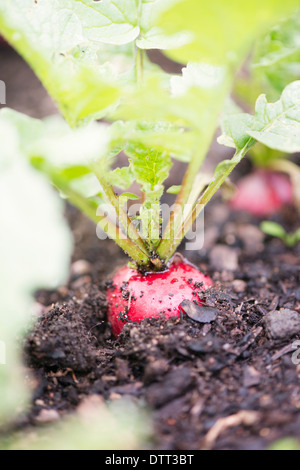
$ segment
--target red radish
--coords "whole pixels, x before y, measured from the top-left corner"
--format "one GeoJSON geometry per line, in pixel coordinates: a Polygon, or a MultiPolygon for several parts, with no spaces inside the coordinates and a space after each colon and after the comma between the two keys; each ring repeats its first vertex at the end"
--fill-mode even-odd
{"type": "Polygon", "coordinates": [[[242,179],[238,185],[238,190],[235,196],[231,202],[231,205],[234,209],[246,211],[256,216],[268,216],[281,209],[284,205],[293,203],[293,191],[291,182],[288,176],[279,172],[263,170],[259,170],[242,179]]]}
{"type": "Polygon", "coordinates": [[[197,301],[200,306],[203,302],[198,295],[199,289],[203,291],[213,285],[212,280],[182,258],[176,256],[166,271],[142,275],[135,270],[125,266],[117,273],[113,280],[113,286],[109,288],[107,293],[108,305],[108,319],[111,324],[113,333],[116,337],[120,334],[127,321],[138,323],[144,318],[155,317],[162,315],[166,318],[175,317],[180,317],[180,306],[183,300],[197,301]]]}

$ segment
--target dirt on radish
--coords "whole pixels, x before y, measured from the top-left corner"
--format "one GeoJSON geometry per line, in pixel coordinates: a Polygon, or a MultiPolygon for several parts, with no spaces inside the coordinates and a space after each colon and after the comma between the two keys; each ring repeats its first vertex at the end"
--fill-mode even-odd
{"type": "Polygon", "coordinates": [[[169,264],[162,272],[141,274],[136,271],[125,266],[113,277],[112,284],[108,289],[107,297],[108,307],[108,320],[116,337],[120,334],[125,324],[129,322],[133,323],[137,323],[146,318],[157,317],[161,316],[165,318],[180,317],[185,313],[185,309],[181,306],[183,302],[191,302],[198,306],[203,303],[203,293],[207,289],[213,286],[212,280],[199,271],[196,267],[192,265],[179,254],[176,254],[172,259],[169,264]]]}

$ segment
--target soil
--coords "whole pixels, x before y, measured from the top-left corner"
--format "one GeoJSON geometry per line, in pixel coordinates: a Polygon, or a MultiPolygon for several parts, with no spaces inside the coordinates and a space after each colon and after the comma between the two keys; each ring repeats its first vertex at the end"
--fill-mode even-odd
{"type": "MultiPolygon", "coordinates": [[[[151,411],[154,429],[149,448],[171,450],[212,449],[265,449],[275,440],[288,436],[300,437],[300,395],[299,382],[300,366],[292,363],[293,342],[300,339],[298,316],[300,312],[300,246],[289,250],[281,241],[265,237],[259,229],[259,220],[245,214],[230,212],[225,202],[216,197],[206,210],[204,247],[199,251],[184,251],[184,244],[180,252],[215,281],[215,287],[208,292],[205,299],[208,314],[192,318],[187,315],[180,319],[148,319],[139,324],[127,324],[118,340],[112,337],[110,327],[106,320],[105,289],[113,270],[126,263],[126,258],[110,240],[102,241],[97,239],[94,225],[72,208],[68,207],[67,216],[74,235],[75,246],[69,282],[55,291],[41,291],[36,294],[36,305],[39,315],[34,329],[24,341],[24,361],[30,370],[35,383],[31,411],[18,425],[22,430],[38,426],[44,410],[53,410],[61,417],[74,411],[87,396],[98,395],[107,400],[117,400],[125,396],[151,411]]],[[[292,230],[298,228],[298,216],[294,209],[287,209],[273,218],[292,230]]],[[[8,105],[12,107],[14,84],[14,61],[19,62],[15,55],[3,52],[8,57],[6,64],[12,67],[12,75],[7,77],[9,98],[8,105]]],[[[41,116],[46,111],[33,106],[32,115],[41,116]]],[[[48,107],[54,110],[46,95],[42,95],[48,107]]],[[[239,171],[246,172],[249,164],[244,164],[239,171]]]]}
{"type": "MultiPolygon", "coordinates": [[[[125,396],[138,403],[149,406],[154,423],[154,431],[151,448],[173,450],[208,449],[264,449],[273,441],[286,436],[300,436],[300,412],[299,367],[292,362],[293,342],[300,338],[299,322],[292,322],[300,313],[299,267],[300,248],[288,249],[278,240],[265,239],[257,227],[257,221],[246,215],[230,213],[224,204],[217,200],[211,206],[206,219],[206,246],[199,252],[182,252],[204,272],[212,276],[216,285],[206,296],[205,304],[211,314],[203,323],[200,317],[165,320],[161,319],[144,320],[141,324],[127,324],[118,340],[113,339],[106,317],[105,285],[113,266],[123,265],[126,261],[110,241],[100,242],[94,235],[91,225],[72,209],[69,215],[78,225],[83,224],[81,231],[80,252],[76,249],[69,284],[53,292],[39,292],[36,297],[42,314],[34,330],[26,340],[26,363],[30,366],[38,384],[35,390],[32,409],[23,426],[36,425],[43,409],[55,410],[62,416],[76,409],[86,396],[97,394],[108,400],[116,400],[125,396]],[[286,318],[279,329],[271,313],[285,308],[286,318]],[[215,231],[215,217],[222,213],[218,229],[215,231]],[[291,314],[291,324],[287,323],[291,314]]],[[[295,211],[288,211],[279,217],[291,226],[297,223],[295,211]]]]}

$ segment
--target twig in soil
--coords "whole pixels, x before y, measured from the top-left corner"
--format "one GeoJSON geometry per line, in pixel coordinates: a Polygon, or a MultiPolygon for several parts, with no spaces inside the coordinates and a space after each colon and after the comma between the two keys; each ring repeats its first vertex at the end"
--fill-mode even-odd
{"type": "Polygon", "coordinates": [[[279,297],[277,294],[273,299],[268,309],[269,311],[273,311],[278,309],[277,308],[279,304],[279,297]]]}
{"type": "Polygon", "coordinates": [[[284,347],[279,351],[272,356],[271,360],[274,361],[275,361],[283,356],[292,352],[296,350],[298,348],[293,345],[294,344],[290,344],[284,347]]]}
{"type": "Polygon", "coordinates": [[[106,322],[102,321],[96,324],[92,327],[91,328],[88,332],[90,335],[91,333],[91,331],[95,328],[104,324],[106,322]]]}
{"type": "Polygon", "coordinates": [[[50,372],[46,375],[54,379],[62,377],[64,377],[70,373],[74,382],[74,383],[78,384],[78,380],[77,379],[74,371],[70,368],[66,368],[64,371],[60,370],[57,372],[50,372]]]}
{"type": "Polygon", "coordinates": [[[252,411],[242,410],[236,414],[227,417],[221,418],[217,421],[209,431],[206,436],[204,440],[204,448],[207,450],[211,449],[214,445],[220,434],[230,428],[242,425],[247,426],[251,426],[258,422],[260,416],[258,412],[252,411]]]}
{"type": "Polygon", "coordinates": [[[256,307],[259,313],[263,316],[265,316],[267,313],[267,311],[262,307],[258,305],[256,307]]]}
{"type": "Polygon", "coordinates": [[[253,330],[243,338],[240,344],[240,345],[233,349],[227,349],[227,352],[229,352],[237,357],[242,356],[240,355],[244,352],[252,345],[263,330],[263,328],[261,327],[257,327],[253,330]]]}

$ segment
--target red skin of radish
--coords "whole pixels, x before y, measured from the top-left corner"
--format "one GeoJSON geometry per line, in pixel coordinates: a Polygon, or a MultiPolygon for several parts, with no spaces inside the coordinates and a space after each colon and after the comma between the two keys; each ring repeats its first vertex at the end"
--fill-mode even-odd
{"type": "Polygon", "coordinates": [[[111,324],[114,336],[118,337],[127,321],[119,318],[120,314],[124,314],[128,308],[126,320],[132,322],[138,323],[144,318],[164,316],[165,318],[176,317],[180,317],[180,306],[183,300],[197,301],[200,306],[203,303],[196,293],[200,290],[205,290],[213,285],[213,281],[207,276],[200,272],[197,268],[183,260],[173,263],[171,263],[167,271],[156,273],[149,273],[145,275],[140,274],[135,270],[125,266],[117,273],[113,279],[113,287],[108,289],[107,293],[108,307],[108,320],[111,324]],[[193,284],[196,283],[203,283],[203,287],[198,287],[193,284]]]}
{"type": "Polygon", "coordinates": [[[258,170],[241,180],[238,185],[238,190],[231,203],[231,207],[237,210],[245,211],[260,217],[269,216],[281,209],[286,205],[293,203],[293,190],[291,182],[288,176],[279,172],[263,170],[258,170]]]}

